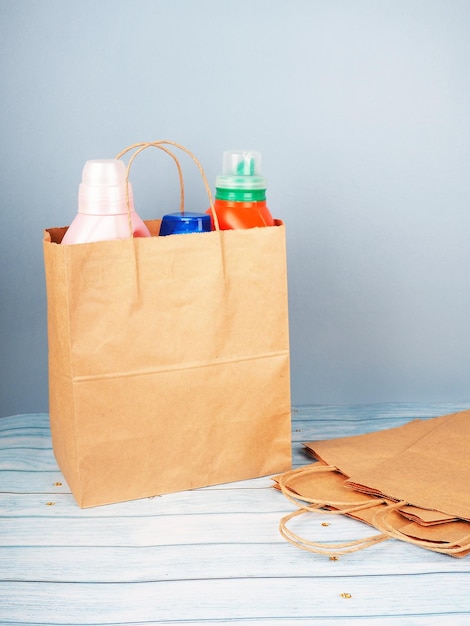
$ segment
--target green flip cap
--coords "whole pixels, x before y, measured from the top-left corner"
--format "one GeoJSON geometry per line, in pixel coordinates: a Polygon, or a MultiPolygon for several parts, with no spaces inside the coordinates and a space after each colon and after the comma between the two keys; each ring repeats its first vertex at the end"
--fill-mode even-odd
{"type": "Polygon", "coordinates": [[[260,175],[261,158],[261,154],[255,151],[241,150],[229,150],[224,152],[223,157],[223,174],[216,177],[216,198],[223,200],[248,202],[263,201],[266,197],[266,179],[260,175]]]}

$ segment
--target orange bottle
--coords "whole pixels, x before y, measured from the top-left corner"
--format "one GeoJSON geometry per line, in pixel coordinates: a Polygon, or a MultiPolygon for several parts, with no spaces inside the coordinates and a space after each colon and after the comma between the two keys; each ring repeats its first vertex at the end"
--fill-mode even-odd
{"type": "Polygon", "coordinates": [[[223,174],[216,178],[216,191],[214,207],[219,223],[220,230],[243,228],[274,226],[274,220],[266,204],[266,179],[260,175],[261,156],[259,152],[238,150],[224,151],[223,160],[223,174]]]}

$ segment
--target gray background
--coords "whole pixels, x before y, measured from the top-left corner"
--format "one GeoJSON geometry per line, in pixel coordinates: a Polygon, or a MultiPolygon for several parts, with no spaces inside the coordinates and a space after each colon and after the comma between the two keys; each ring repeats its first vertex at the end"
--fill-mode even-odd
{"type": "MultiPolygon", "coordinates": [[[[113,157],[123,147],[140,140],[171,139],[186,145],[201,159],[212,185],[221,167],[222,152],[229,147],[261,150],[270,209],[287,223],[293,404],[391,401],[469,401],[470,311],[470,2],[461,0],[133,0],[41,0],[0,0],[1,117],[1,199],[0,317],[1,339],[0,415],[47,411],[47,348],[42,228],[70,224],[75,214],[82,167],[87,159],[113,157]]],[[[177,207],[178,187],[174,165],[156,153],[143,156],[132,175],[138,211],[147,220],[177,207]]],[[[185,162],[188,210],[206,209],[205,193],[190,162],[185,162]]]]}

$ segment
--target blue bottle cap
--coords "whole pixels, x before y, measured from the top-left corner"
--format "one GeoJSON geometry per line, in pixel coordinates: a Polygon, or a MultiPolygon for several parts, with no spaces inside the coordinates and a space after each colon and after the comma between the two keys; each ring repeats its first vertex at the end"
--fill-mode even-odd
{"type": "Polygon", "coordinates": [[[183,234],[199,232],[207,232],[211,231],[211,218],[209,214],[190,212],[178,212],[164,215],[161,223],[159,235],[164,236],[175,234],[183,234]]]}

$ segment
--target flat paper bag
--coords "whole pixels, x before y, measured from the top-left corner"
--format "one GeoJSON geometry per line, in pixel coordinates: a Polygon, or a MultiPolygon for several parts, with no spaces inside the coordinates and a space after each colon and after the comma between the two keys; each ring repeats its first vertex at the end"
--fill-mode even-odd
{"type": "Polygon", "coordinates": [[[376,495],[381,495],[425,509],[435,510],[454,517],[470,520],[470,466],[468,454],[470,443],[470,411],[466,410],[451,415],[434,429],[402,451],[391,458],[375,465],[372,469],[358,470],[350,474],[349,485],[357,490],[376,495]]]}
{"type": "Polygon", "coordinates": [[[379,463],[392,457],[401,452],[449,419],[451,414],[425,420],[415,419],[401,426],[374,432],[328,440],[322,440],[305,443],[304,446],[311,455],[329,465],[336,466],[344,475],[349,476],[354,472],[370,469],[379,463]]]}
{"type": "MultiPolygon", "coordinates": [[[[396,456],[452,418],[452,414],[424,420],[416,419],[401,426],[359,435],[328,440],[315,441],[304,444],[307,450],[311,455],[327,464],[335,466],[345,475],[349,477],[353,474],[370,475],[378,464],[396,456]]],[[[414,521],[427,525],[451,521],[456,518],[439,511],[428,511],[419,507],[408,506],[399,509],[406,512],[406,516],[414,521]]],[[[383,493],[361,486],[360,490],[378,497],[384,497],[383,493]]],[[[344,487],[355,487],[352,483],[347,482],[344,487]]]]}
{"type": "MultiPolygon", "coordinates": [[[[266,475],[291,468],[290,395],[285,228],[279,220],[273,227],[100,242],[76,245],[59,245],[65,229],[49,229],[43,234],[48,306],[50,417],[53,446],[57,461],[79,505],[86,507],[266,475]]],[[[159,222],[146,222],[153,236],[158,233],[159,222]]]]}
{"type": "MultiPolygon", "coordinates": [[[[392,502],[386,499],[368,495],[348,488],[345,476],[337,471],[323,471],[329,468],[320,462],[275,477],[275,487],[280,488],[279,483],[284,478],[284,485],[293,496],[304,502],[307,508],[312,502],[318,505],[317,511],[342,514],[363,522],[387,534],[383,538],[390,536],[419,545],[430,550],[442,552],[458,558],[464,557],[469,553],[470,523],[462,520],[448,519],[437,524],[427,525],[421,523],[420,516],[425,517],[428,512],[414,507],[406,507],[408,513],[412,511],[418,522],[404,515],[401,508],[391,507],[392,502]],[[378,523],[377,515],[386,515],[385,520],[378,523]]],[[[288,531],[283,535],[297,546],[309,544],[312,552],[326,553],[328,548],[325,544],[315,543],[298,537],[298,541],[291,541],[291,535],[288,531]]],[[[336,550],[332,548],[330,554],[338,554],[352,551],[348,548],[336,550]]],[[[371,541],[357,542],[362,547],[373,545],[372,536],[371,541]]]]}

